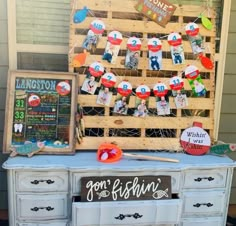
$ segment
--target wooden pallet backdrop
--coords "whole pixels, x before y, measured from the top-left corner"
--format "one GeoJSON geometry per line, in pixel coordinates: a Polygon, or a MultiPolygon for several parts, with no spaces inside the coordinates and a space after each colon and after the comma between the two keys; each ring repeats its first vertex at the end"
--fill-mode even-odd
{"type": "MultiPolygon", "coordinates": [[[[82,144],[77,144],[75,149],[80,150],[97,149],[102,142],[111,142],[115,141],[122,149],[145,150],[159,150],[180,151],[182,150],[179,143],[181,132],[192,125],[194,121],[202,122],[204,129],[208,131],[213,142],[214,140],[214,100],[215,78],[215,69],[211,70],[205,69],[195,55],[192,54],[192,50],[189,42],[185,34],[184,27],[189,22],[195,21],[202,11],[215,24],[216,13],[212,10],[206,10],[205,6],[187,5],[178,5],[176,10],[170,21],[165,28],[164,28],[137,12],[134,7],[136,0],[101,0],[97,1],[76,0],[71,3],[72,11],[70,28],[69,61],[69,72],[79,72],[79,85],[80,89],[86,76],[85,73],[88,66],[95,61],[99,61],[105,66],[106,71],[110,71],[117,75],[117,85],[124,79],[128,80],[132,85],[134,89],[141,84],[146,84],[151,88],[159,81],[165,82],[174,75],[181,75],[187,65],[193,64],[200,69],[202,79],[207,90],[207,97],[188,97],[189,106],[183,109],[176,109],[172,96],[170,98],[171,116],[160,116],[154,115],[144,118],[140,118],[132,116],[114,116],[112,112],[116,95],[113,95],[111,107],[105,107],[96,104],[97,95],[78,94],[78,102],[84,109],[84,117],[86,129],[86,135],[83,140],[82,144]],[[155,36],[159,38],[166,36],[172,32],[181,32],[185,54],[185,64],[179,65],[173,65],[170,53],[170,48],[167,42],[167,37],[162,38],[163,61],[162,62],[163,68],[160,72],[148,70],[148,58],[147,39],[155,36]],[[106,26],[106,30],[99,42],[95,52],[91,52],[86,61],[86,65],[81,68],[74,68],[72,63],[74,55],[84,51],[81,47],[87,33],[90,23],[97,18],[101,18],[106,26]],[[110,64],[102,60],[108,32],[118,29],[123,35],[123,40],[118,58],[115,64],[110,64]],[[131,36],[136,36],[142,39],[141,58],[140,58],[138,70],[129,70],[124,67],[123,62],[125,58],[127,38],[131,36]],[[93,17],[90,13],[84,22],[77,24],[73,23],[73,12],[84,7],[86,6],[92,11],[93,17]]],[[[199,19],[195,22],[198,23],[200,28],[200,33],[204,39],[206,48],[205,53],[209,57],[215,61],[215,46],[216,32],[215,27],[209,31],[201,25],[201,20],[199,19]]],[[[155,97],[151,96],[149,100],[149,110],[156,110],[155,97]]],[[[135,95],[130,97],[129,108],[135,108],[135,95]]],[[[184,89],[190,91],[191,89],[187,80],[184,79],[184,89]]]]}

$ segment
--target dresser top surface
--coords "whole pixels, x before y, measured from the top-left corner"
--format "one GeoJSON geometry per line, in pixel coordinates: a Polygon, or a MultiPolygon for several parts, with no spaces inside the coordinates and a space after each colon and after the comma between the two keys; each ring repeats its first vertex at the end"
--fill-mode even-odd
{"type": "Polygon", "coordinates": [[[207,168],[234,167],[236,166],[236,162],[228,157],[221,157],[210,155],[197,156],[193,156],[181,153],[156,153],[150,152],[140,153],[136,152],[136,154],[142,154],[153,156],[163,157],[167,158],[178,159],[180,163],[175,163],[158,161],[142,160],[128,157],[124,157],[117,162],[113,163],[102,163],[96,160],[96,152],[79,152],[74,155],[36,155],[30,158],[23,156],[18,156],[13,158],[9,157],[7,161],[3,163],[3,168],[8,169],[33,169],[43,168],[64,169],[91,169],[98,170],[102,169],[119,170],[127,170],[154,169],[171,169],[175,170],[187,168],[207,168]]]}

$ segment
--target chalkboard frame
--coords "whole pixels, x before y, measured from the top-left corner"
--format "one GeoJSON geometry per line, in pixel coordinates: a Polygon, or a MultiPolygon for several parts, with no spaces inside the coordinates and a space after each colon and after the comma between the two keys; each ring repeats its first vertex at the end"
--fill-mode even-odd
{"type": "MultiPolygon", "coordinates": [[[[63,123],[62,127],[64,126],[68,128],[67,141],[64,145],[59,146],[55,145],[51,146],[46,144],[42,151],[37,154],[73,154],[75,151],[75,137],[74,133],[75,129],[75,114],[77,110],[78,83],[78,73],[59,72],[33,71],[17,70],[15,71],[9,71],[8,74],[7,95],[6,99],[5,122],[4,134],[3,149],[3,153],[8,154],[12,152],[12,148],[18,147],[24,145],[16,145],[12,143],[13,135],[13,128],[14,124],[13,115],[14,117],[16,94],[15,96],[16,88],[16,79],[20,80],[29,79],[34,79],[37,81],[44,79],[46,81],[68,81],[70,84],[70,95],[68,103],[65,105],[70,107],[67,114],[66,119],[63,123]]],[[[59,106],[63,106],[63,104],[60,105],[59,101],[55,103],[59,110],[59,106]]],[[[45,90],[46,96],[48,93],[45,90]]],[[[27,94],[28,90],[25,90],[27,94]]],[[[38,92],[42,92],[40,89],[38,92]]],[[[62,96],[62,93],[58,98],[62,96]]],[[[24,117],[24,123],[26,120],[24,117]]],[[[57,126],[59,125],[55,124],[57,126]]]]}

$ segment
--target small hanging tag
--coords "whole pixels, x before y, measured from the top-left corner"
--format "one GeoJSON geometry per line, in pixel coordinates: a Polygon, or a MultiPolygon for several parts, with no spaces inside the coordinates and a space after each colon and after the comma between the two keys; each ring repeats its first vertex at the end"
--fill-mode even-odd
{"type": "Polygon", "coordinates": [[[122,96],[127,96],[131,94],[132,92],[132,86],[129,82],[125,81],[123,81],[120,83],[119,84],[117,88],[118,93],[122,96]]]}
{"type": "Polygon", "coordinates": [[[141,40],[139,38],[135,37],[130,37],[127,42],[127,48],[131,51],[136,51],[140,50],[141,46],[141,40]]]}
{"type": "Polygon", "coordinates": [[[149,69],[152,70],[161,70],[162,68],[162,49],[161,51],[162,46],[161,41],[157,38],[151,38],[153,39],[149,39],[148,43],[149,55],[149,69]]]}
{"type": "Polygon", "coordinates": [[[104,85],[106,87],[110,88],[115,86],[116,82],[116,77],[113,73],[107,72],[109,73],[105,73],[101,78],[101,82],[103,86],[104,85]]]}
{"type": "Polygon", "coordinates": [[[210,148],[211,142],[209,134],[203,129],[200,127],[198,127],[202,125],[198,123],[197,125],[195,124],[193,124],[193,126],[189,128],[185,129],[181,135],[180,141],[181,145],[186,153],[193,155],[202,155],[207,153],[210,148]]]}
{"type": "Polygon", "coordinates": [[[150,95],[150,88],[148,86],[144,85],[139,85],[136,89],[136,96],[140,98],[141,99],[145,99],[149,97],[150,95]]]}
{"type": "Polygon", "coordinates": [[[105,30],[105,26],[104,22],[100,19],[96,19],[92,21],[90,25],[90,29],[96,34],[100,35],[103,34],[104,30],[105,30]]]}
{"type": "Polygon", "coordinates": [[[108,87],[101,86],[101,87],[98,94],[96,103],[101,105],[110,106],[110,105],[112,98],[112,93],[108,87]]]}
{"type": "Polygon", "coordinates": [[[104,73],[104,69],[105,70],[103,65],[99,62],[95,62],[91,64],[90,63],[89,70],[90,74],[94,76],[95,77],[99,77],[104,73]]]}

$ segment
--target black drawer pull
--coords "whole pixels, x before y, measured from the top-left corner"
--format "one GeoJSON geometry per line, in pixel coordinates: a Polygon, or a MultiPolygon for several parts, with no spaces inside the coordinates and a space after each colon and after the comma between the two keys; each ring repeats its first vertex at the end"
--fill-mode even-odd
{"type": "Polygon", "coordinates": [[[46,207],[35,207],[31,208],[31,211],[35,211],[36,212],[40,210],[45,209],[48,211],[50,211],[54,210],[54,208],[50,206],[46,207]]]}
{"type": "Polygon", "coordinates": [[[203,205],[204,206],[211,207],[214,205],[211,203],[197,203],[193,205],[193,206],[198,208],[202,206],[203,205]]]}
{"type": "Polygon", "coordinates": [[[212,177],[200,177],[202,178],[199,177],[195,179],[194,180],[194,181],[201,182],[203,180],[213,181],[215,179],[212,177]]]}
{"type": "Polygon", "coordinates": [[[54,181],[50,179],[46,180],[37,180],[31,181],[31,184],[35,184],[36,185],[40,183],[45,182],[48,184],[52,184],[56,181],[54,181]]]}
{"type": "Polygon", "coordinates": [[[136,213],[132,214],[120,214],[119,216],[115,217],[115,219],[122,220],[123,220],[127,217],[134,217],[132,218],[136,219],[140,218],[144,215],[140,215],[139,213],[136,213]]]}

